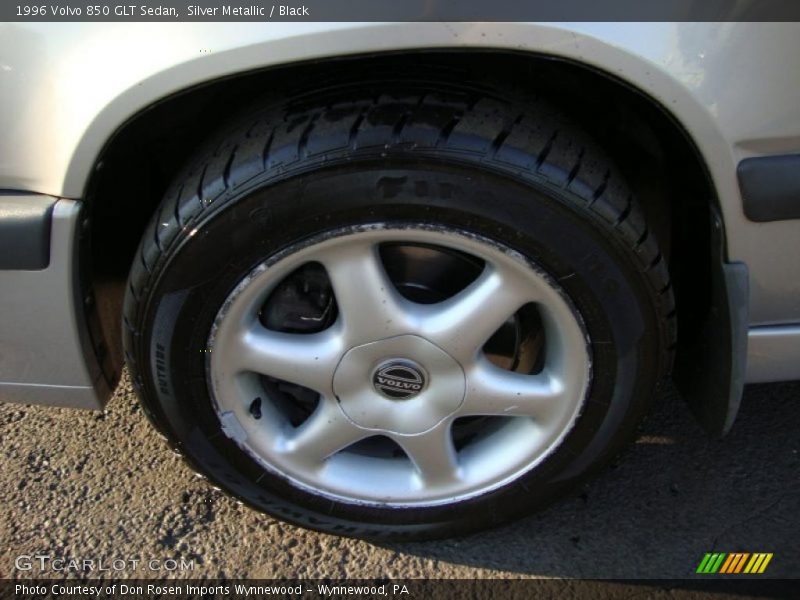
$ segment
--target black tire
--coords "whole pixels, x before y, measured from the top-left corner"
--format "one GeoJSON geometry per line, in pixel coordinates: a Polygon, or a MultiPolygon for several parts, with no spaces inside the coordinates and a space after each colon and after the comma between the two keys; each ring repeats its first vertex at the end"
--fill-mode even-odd
{"type": "Polygon", "coordinates": [[[213,151],[200,153],[190,168],[176,177],[143,238],[131,272],[124,307],[124,342],[128,366],[148,415],[195,469],[251,506],[298,525],[337,534],[373,538],[420,538],[459,534],[505,521],[546,503],[613,457],[631,436],[647,410],[657,384],[669,372],[676,333],[674,302],[667,266],[632,194],[602,149],[556,111],[538,100],[512,101],[472,91],[405,84],[402,92],[377,95],[352,89],[254,111],[215,137],[213,151]],[[425,222],[469,231],[498,241],[530,257],[557,280],[580,312],[591,340],[593,379],[584,411],[559,448],[534,469],[507,486],[453,505],[401,510],[361,506],[319,498],[262,469],[221,431],[206,385],[204,355],[209,329],[219,307],[238,281],[265,258],[316,234],[357,223],[386,222],[425,222]]]}

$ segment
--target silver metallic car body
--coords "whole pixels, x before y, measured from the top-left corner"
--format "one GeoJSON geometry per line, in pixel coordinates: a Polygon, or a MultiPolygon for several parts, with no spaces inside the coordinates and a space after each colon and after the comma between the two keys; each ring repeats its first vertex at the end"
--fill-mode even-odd
{"type": "MultiPolygon", "coordinates": [[[[717,192],[725,228],[727,260],[746,263],[750,275],[748,382],[800,378],[800,219],[756,224],[745,217],[736,172],[738,161],[750,157],[800,151],[800,24],[785,23],[322,23],[152,24],[118,23],[88,24],[0,23],[0,188],[80,200],[104,144],[122,124],[143,109],[177,91],[235,73],[318,58],[419,48],[470,48],[503,49],[564,58],[593,67],[626,82],[660,104],[681,124],[700,152],[717,192]]],[[[50,267],[41,271],[0,271],[0,294],[4,303],[0,334],[0,399],[100,407],[104,393],[78,338],[80,319],[72,289],[65,285],[75,278],[74,235],[79,204],[61,200],[53,222],[50,267]],[[56,326],[50,327],[41,318],[46,313],[56,326]]]]}

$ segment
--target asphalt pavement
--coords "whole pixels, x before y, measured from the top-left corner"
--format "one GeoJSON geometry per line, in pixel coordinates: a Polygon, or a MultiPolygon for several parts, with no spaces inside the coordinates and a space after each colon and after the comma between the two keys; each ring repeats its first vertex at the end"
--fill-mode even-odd
{"type": "Polygon", "coordinates": [[[284,524],[241,505],[194,475],[150,426],[138,404],[126,376],[103,413],[0,404],[0,578],[63,576],[63,571],[42,571],[32,555],[105,561],[121,570],[69,572],[72,577],[315,577],[468,578],[479,577],[642,578],[692,578],[705,552],[770,552],[775,554],[763,577],[798,577],[800,568],[800,382],[747,387],[738,420],[729,436],[717,441],[705,435],[673,392],[664,394],[636,443],[610,468],[583,489],[539,513],[502,528],[464,538],[421,543],[376,544],[315,533],[284,524]]]}

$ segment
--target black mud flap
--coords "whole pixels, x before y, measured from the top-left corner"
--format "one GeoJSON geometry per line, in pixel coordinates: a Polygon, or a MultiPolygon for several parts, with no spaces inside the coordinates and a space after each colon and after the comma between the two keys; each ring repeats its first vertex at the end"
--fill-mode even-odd
{"type": "Polygon", "coordinates": [[[731,429],[739,408],[744,384],[747,350],[749,288],[747,266],[742,263],[726,263],[724,259],[724,237],[720,216],[713,214],[712,262],[710,288],[710,309],[702,323],[685,345],[679,345],[673,375],[676,386],[703,428],[712,435],[722,436],[731,429]]]}

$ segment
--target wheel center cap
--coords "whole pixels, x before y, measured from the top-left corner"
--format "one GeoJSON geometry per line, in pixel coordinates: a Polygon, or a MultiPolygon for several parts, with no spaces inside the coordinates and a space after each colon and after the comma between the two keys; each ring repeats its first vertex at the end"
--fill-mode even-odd
{"type": "Polygon", "coordinates": [[[345,353],[334,374],[333,387],[341,409],[348,419],[361,427],[382,432],[410,435],[421,433],[432,428],[457,410],[463,402],[466,387],[464,373],[458,362],[437,346],[421,337],[413,335],[401,335],[357,346],[345,353]]]}
{"type": "Polygon", "coordinates": [[[401,401],[410,399],[418,395],[425,387],[427,383],[427,377],[423,368],[414,361],[407,359],[393,359],[380,364],[373,374],[372,379],[373,388],[380,394],[392,400],[397,400],[401,401]]]}

